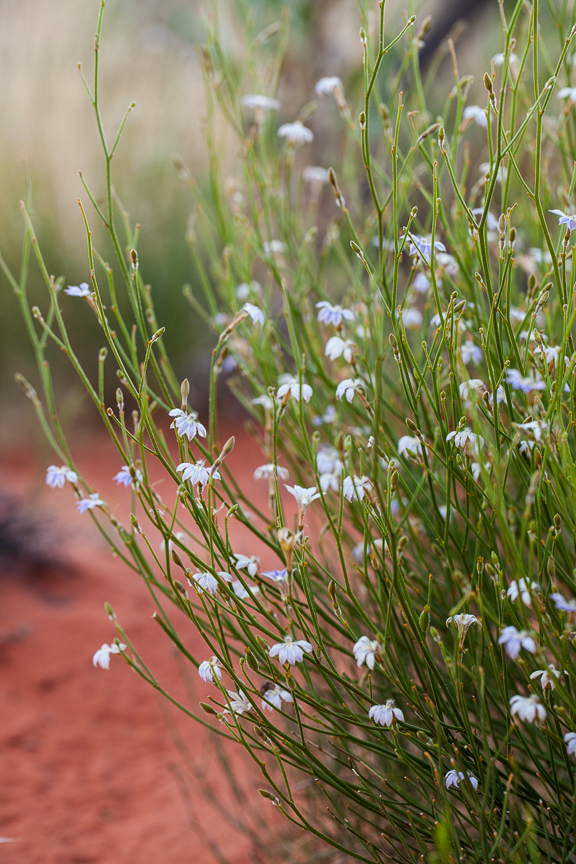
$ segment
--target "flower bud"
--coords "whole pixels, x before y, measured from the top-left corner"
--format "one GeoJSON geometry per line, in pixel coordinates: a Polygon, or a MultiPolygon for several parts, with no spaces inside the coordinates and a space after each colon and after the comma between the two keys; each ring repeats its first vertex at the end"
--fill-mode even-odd
{"type": "Polygon", "coordinates": [[[423,633],[427,633],[430,626],[430,615],[431,607],[428,605],[426,605],[423,610],[419,618],[419,626],[423,633]]]}
{"type": "Polygon", "coordinates": [[[554,580],[556,575],[555,561],[553,557],[549,556],[547,564],[547,573],[550,579],[554,580]]]}
{"type": "Polygon", "coordinates": [[[251,669],[255,672],[259,672],[259,665],[257,660],[254,654],[249,647],[245,647],[244,652],[245,650],[246,661],[251,669]]]}
{"type": "Polygon", "coordinates": [[[212,715],[216,715],[217,713],[215,709],[209,704],[205,702],[200,702],[199,704],[203,711],[208,714],[212,715]]]}
{"type": "Polygon", "coordinates": [[[139,265],[137,252],[135,249],[131,249],[130,254],[131,263],[135,270],[137,270],[139,265]]]}
{"type": "Polygon", "coordinates": [[[116,398],[118,409],[120,413],[123,413],[124,407],[124,398],[122,390],[118,387],[116,393],[116,398]]]}

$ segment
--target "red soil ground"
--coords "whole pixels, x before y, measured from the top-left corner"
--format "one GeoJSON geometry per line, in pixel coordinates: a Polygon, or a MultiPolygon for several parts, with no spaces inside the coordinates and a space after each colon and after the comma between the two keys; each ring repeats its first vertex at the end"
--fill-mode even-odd
{"type": "MultiPolygon", "coordinates": [[[[0,585],[0,626],[4,632],[21,628],[23,639],[0,646],[1,695],[0,758],[2,765],[0,837],[13,839],[0,845],[0,861],[9,864],[202,864],[213,861],[208,842],[213,839],[232,864],[254,859],[249,841],[226,826],[217,809],[192,787],[189,807],[176,779],[184,765],[166,721],[166,706],[153,689],[118,658],[113,656],[110,671],[92,668],[92,654],[102,643],[112,641],[116,633],[103,608],[107,600],[161,683],[193,709],[212,691],[193,673],[196,698],[188,699],[167,638],[152,619],[153,603],[141,579],[112,557],[88,516],[77,515],[71,489],[52,490],[44,485],[45,464],[30,465],[30,453],[5,455],[0,461],[1,487],[34,496],[41,506],[48,508],[66,538],[64,554],[72,566],[72,576],[47,589],[36,590],[28,584],[4,579],[0,585]],[[197,820],[206,836],[191,827],[190,818],[197,820]]],[[[118,514],[126,521],[131,493],[110,480],[120,466],[111,444],[97,440],[76,450],[79,464],[105,501],[120,502],[118,514]]],[[[214,750],[214,735],[172,709],[184,740],[225,800],[225,784],[214,750]]],[[[251,472],[263,459],[247,439],[231,455],[240,482],[252,485],[251,472]]],[[[206,654],[201,641],[188,623],[189,644],[199,657],[206,654]]],[[[221,752],[238,767],[244,763],[235,745],[221,752]]],[[[258,776],[247,779],[249,797],[258,800],[258,776]]],[[[252,555],[246,536],[237,535],[237,551],[252,555]]],[[[263,566],[278,565],[263,558],[263,566]]],[[[267,489],[261,488],[264,506],[267,489]]]]}

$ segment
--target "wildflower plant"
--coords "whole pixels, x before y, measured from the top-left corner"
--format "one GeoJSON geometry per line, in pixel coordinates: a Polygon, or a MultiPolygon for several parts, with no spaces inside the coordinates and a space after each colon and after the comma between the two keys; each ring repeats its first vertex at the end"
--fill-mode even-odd
{"type": "MultiPolygon", "coordinates": [[[[106,136],[97,92],[102,6],[98,22],[94,84],[85,83],[104,149],[107,194],[101,202],[85,183],[81,206],[88,246],[89,290],[50,276],[36,238],[29,202],[21,205],[26,227],[21,276],[2,269],[18,297],[38,361],[42,395],[20,377],[56,456],[46,476],[56,495],[70,488],[124,564],[141,574],[157,605],[156,622],[214,693],[203,714],[182,705],[188,715],[245,748],[264,777],[261,794],[295,824],[359,861],[575,862],[575,817],[576,461],[574,371],[576,156],[573,2],[516,2],[500,10],[501,49],[476,85],[449,40],[453,78],[439,94],[440,78],[422,76],[417,58],[428,23],[412,15],[391,32],[384,4],[359,3],[362,74],[351,90],[329,67],[298,116],[288,116],[277,94],[287,37],[286,22],[257,33],[243,3],[247,58],[241,69],[228,61],[214,15],[202,55],[207,104],[206,134],[211,157],[208,190],[191,183],[196,218],[187,238],[204,297],[186,291],[193,309],[214,332],[208,409],[202,417],[188,406],[189,386],[176,377],[140,264],[137,232],[115,202],[111,163],[126,117],[114,139],[106,136]],[[119,493],[133,496],[130,524],[124,525],[78,470],[58,419],[48,357],[54,347],[67,354],[118,450],[119,493]],[[252,487],[239,488],[227,461],[235,441],[219,439],[217,385],[225,367],[232,370],[229,384],[257,429],[263,457],[252,487]],[[62,309],[78,301],[91,304],[104,341],[95,378],[79,365],[62,309]],[[314,111],[333,112],[334,164],[319,165],[314,111]],[[220,120],[238,149],[235,177],[225,182],[216,146],[220,120]],[[33,257],[48,292],[43,307],[29,307],[26,287],[33,257]],[[111,266],[93,244],[92,220],[101,222],[118,257],[111,266]],[[240,523],[253,542],[252,555],[243,554],[231,543],[231,519],[240,523]],[[298,790],[301,777],[313,777],[326,818],[298,790]],[[206,640],[205,655],[195,657],[185,645],[190,621],[206,640]],[[104,385],[106,363],[119,376],[116,404],[110,405],[104,385]],[[256,499],[268,481],[267,510],[256,499]],[[162,488],[152,484],[151,469],[164,475],[162,488]]],[[[110,609],[119,637],[96,652],[93,662],[107,669],[114,653],[162,693],[166,691],[110,609]]]]}

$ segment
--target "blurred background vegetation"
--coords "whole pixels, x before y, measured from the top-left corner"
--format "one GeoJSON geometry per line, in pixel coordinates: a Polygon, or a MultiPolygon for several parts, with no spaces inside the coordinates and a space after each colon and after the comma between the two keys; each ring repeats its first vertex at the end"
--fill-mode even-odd
{"type": "MultiPolygon", "coordinates": [[[[101,91],[106,129],[111,138],[130,101],[137,102],[114,160],[114,187],[134,222],[142,224],[139,254],[143,277],[152,285],[159,323],[167,327],[167,344],[178,374],[200,379],[212,337],[181,293],[185,282],[195,288],[196,277],[184,236],[194,200],[174,167],[173,156],[180,155],[200,184],[205,183],[208,162],[202,124],[204,101],[199,45],[204,41],[209,0],[108,0],[101,53],[101,91]]],[[[82,172],[98,200],[103,188],[103,160],[92,109],[76,67],[80,60],[90,81],[93,65],[93,43],[98,4],[95,0],[5,0],[0,5],[0,187],[0,249],[9,266],[17,272],[23,233],[18,201],[24,196],[23,155],[27,161],[32,181],[35,225],[50,272],[63,277],[66,285],[89,281],[84,231],[77,200],[87,200],[77,172],[82,172]]],[[[236,14],[253,16],[256,32],[279,18],[283,6],[290,9],[290,37],[279,95],[282,105],[277,117],[278,123],[293,119],[313,94],[314,82],[323,75],[339,75],[353,91],[350,71],[362,57],[357,26],[361,12],[369,26],[376,21],[377,0],[238,0],[233,5],[221,4],[227,47],[241,64],[243,46],[237,43],[236,14]]],[[[0,396],[5,407],[0,416],[0,433],[5,443],[21,437],[30,406],[12,379],[17,369],[36,381],[32,357],[16,300],[0,274],[0,396]]],[[[101,332],[85,302],[63,297],[63,307],[82,361],[95,372],[101,332]]],[[[320,106],[314,121],[316,139],[304,157],[311,164],[328,165],[337,158],[338,139],[331,134],[337,116],[331,99],[320,106]]],[[[64,419],[82,414],[85,398],[64,357],[53,356],[54,371],[64,402],[64,419]]],[[[449,0],[432,0],[424,4],[390,0],[391,22],[414,7],[421,21],[428,12],[439,14],[449,0]]],[[[45,300],[45,289],[34,266],[30,283],[30,300],[45,300]]],[[[97,242],[105,256],[110,255],[94,214],[86,207],[97,242]]],[[[497,2],[491,0],[485,13],[497,22],[497,2]]],[[[474,50],[467,50],[465,74],[474,68],[474,50]]],[[[444,63],[445,77],[452,75],[448,64],[444,63]]]]}

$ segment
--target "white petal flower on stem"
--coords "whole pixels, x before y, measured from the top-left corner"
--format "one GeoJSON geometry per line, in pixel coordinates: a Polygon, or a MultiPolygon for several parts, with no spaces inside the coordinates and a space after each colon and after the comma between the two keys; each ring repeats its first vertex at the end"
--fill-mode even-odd
{"type": "Polygon", "coordinates": [[[476,105],[471,105],[464,108],[463,119],[474,121],[480,128],[487,128],[488,124],[486,109],[476,105]]]}
{"type": "Polygon", "coordinates": [[[531,606],[531,591],[537,590],[539,586],[535,582],[531,582],[529,587],[528,581],[521,577],[518,581],[514,580],[510,583],[506,593],[512,602],[516,601],[520,595],[524,604],[529,607],[531,606]]]}
{"type": "Polygon", "coordinates": [[[409,451],[417,456],[422,456],[422,444],[420,440],[414,437],[406,436],[402,436],[398,442],[397,449],[399,456],[405,456],[409,455],[409,451]]]}
{"type": "Polygon", "coordinates": [[[293,665],[303,661],[304,653],[312,653],[313,647],[307,640],[295,640],[288,634],[283,642],[273,645],[268,652],[270,657],[274,657],[278,656],[279,661],[282,665],[286,663],[293,665]]]}
{"type": "Polygon", "coordinates": [[[564,735],[564,741],[567,746],[567,755],[576,755],[576,733],[572,732],[569,732],[564,735]]]}
{"type": "MultiPolygon", "coordinates": [[[[459,782],[465,779],[465,776],[463,772],[458,772],[455,770],[451,770],[446,773],[445,778],[445,784],[447,789],[453,786],[458,788],[459,782]]],[[[478,787],[478,781],[473,775],[469,774],[468,779],[473,789],[476,791],[478,787]]]]}
{"type": "MultiPolygon", "coordinates": [[[[426,264],[430,264],[432,249],[431,237],[422,237],[409,233],[410,238],[409,255],[414,256],[420,255],[426,264]]],[[[446,248],[444,244],[439,241],[434,241],[434,247],[435,251],[446,252],[446,248]]]]}
{"type": "Polygon", "coordinates": [[[342,465],[340,460],[338,451],[333,447],[321,447],[318,451],[316,459],[317,467],[319,473],[339,473],[342,469],[342,465]]]}
{"type": "Polygon", "coordinates": [[[128,465],[123,465],[118,473],[112,479],[116,481],[117,485],[122,485],[126,488],[131,485],[134,481],[138,482],[142,482],[143,478],[142,472],[138,469],[135,468],[136,478],[132,478],[128,465]]]}
{"type": "Polygon", "coordinates": [[[512,715],[522,721],[532,723],[536,720],[543,721],[546,717],[546,709],[539,701],[537,696],[533,695],[526,697],[520,695],[516,695],[510,698],[510,710],[512,715]]]}
{"type": "Polygon", "coordinates": [[[415,308],[405,307],[402,311],[401,315],[405,328],[417,328],[421,326],[423,322],[423,317],[421,312],[415,308]]]}
{"type": "Polygon", "coordinates": [[[498,645],[504,645],[506,652],[511,659],[516,659],[522,647],[530,653],[535,653],[537,649],[536,643],[528,631],[519,631],[513,626],[507,626],[502,631],[498,641],[498,645]]]}
{"type": "Polygon", "coordinates": [[[54,465],[50,465],[47,469],[46,474],[46,484],[53,488],[64,488],[65,482],[76,483],[78,480],[78,474],[65,466],[58,467],[54,465]]]}
{"type": "Polygon", "coordinates": [[[198,668],[198,674],[205,683],[215,684],[214,678],[216,677],[220,680],[222,679],[221,664],[216,656],[212,656],[209,660],[206,660],[201,663],[198,668]]]}
{"type": "Polygon", "coordinates": [[[276,569],[271,571],[263,571],[262,575],[266,576],[271,579],[275,582],[284,585],[288,578],[288,572],[286,568],[280,570],[276,569]]]}
{"type": "Polygon", "coordinates": [[[261,326],[263,326],[265,322],[265,316],[263,311],[257,306],[248,302],[245,302],[242,308],[242,311],[247,313],[251,319],[254,324],[258,324],[261,326]]]}
{"type": "Polygon", "coordinates": [[[376,640],[370,640],[367,636],[362,636],[353,647],[353,651],[358,667],[364,664],[371,670],[374,669],[376,654],[381,651],[382,645],[376,640]]]}
{"type": "Polygon", "coordinates": [[[559,225],[566,225],[568,229],[572,232],[576,226],[576,214],[567,214],[560,210],[555,209],[548,211],[551,213],[559,217],[559,225]]]}
{"type": "Polygon", "coordinates": [[[319,166],[306,166],[302,173],[302,177],[306,182],[314,184],[323,184],[329,182],[329,173],[327,169],[319,166]]]}
{"type": "Polygon", "coordinates": [[[422,271],[418,271],[415,276],[411,284],[415,291],[419,293],[423,294],[427,292],[430,286],[430,281],[428,277],[422,271]]]}
{"type": "Polygon", "coordinates": [[[546,389],[546,383],[537,371],[526,377],[522,376],[521,372],[517,369],[509,369],[507,374],[506,381],[514,390],[520,390],[525,393],[544,390],[546,389]]]}
{"type": "Polygon", "coordinates": [[[487,389],[484,383],[481,379],[470,379],[459,384],[459,390],[461,398],[463,401],[464,407],[469,408],[472,404],[469,398],[475,394],[479,394],[487,389]]]}
{"type": "Polygon", "coordinates": [[[344,340],[337,336],[333,336],[327,341],[325,348],[325,356],[329,357],[332,361],[343,355],[346,362],[351,363],[354,355],[354,351],[356,347],[355,343],[350,340],[344,340]]]}
{"type": "Polygon", "coordinates": [[[242,569],[246,569],[249,574],[253,577],[259,572],[259,559],[255,556],[248,557],[241,554],[234,554],[231,560],[238,570],[242,569]]]}
{"type": "Polygon", "coordinates": [[[342,80],[336,76],[332,76],[330,77],[322,77],[316,82],[315,91],[317,95],[322,96],[333,94],[336,89],[343,90],[342,80]]]}
{"type": "MultiPolygon", "coordinates": [[[[186,535],[182,531],[173,532],[173,536],[178,540],[183,541],[186,535]]],[[[166,549],[166,544],[164,538],[159,545],[159,550],[164,553],[166,549]]],[[[171,539],[169,539],[168,544],[168,550],[171,552],[175,545],[171,539]]]]}
{"type": "Polygon", "coordinates": [[[251,404],[263,406],[264,410],[267,411],[272,412],[274,405],[273,401],[270,396],[266,395],[262,395],[251,400],[251,404]]]}
{"type": "Polygon", "coordinates": [[[250,598],[260,590],[258,586],[251,586],[245,587],[240,580],[234,580],[232,583],[232,588],[236,597],[240,599],[245,599],[250,598]]]}
{"type": "Polygon", "coordinates": [[[250,109],[276,110],[281,106],[278,100],[264,95],[256,94],[248,94],[242,97],[242,104],[250,109]]]}
{"type": "Polygon", "coordinates": [[[233,713],[239,715],[246,713],[252,710],[252,705],[242,690],[239,690],[238,692],[226,690],[229,700],[230,708],[233,713]]]}
{"type": "Polygon", "coordinates": [[[68,286],[68,288],[64,289],[64,293],[68,294],[69,296],[86,297],[91,297],[92,291],[88,283],[83,282],[78,286],[68,286]]]}
{"type": "Polygon", "coordinates": [[[521,424],[514,424],[520,433],[527,432],[527,436],[535,441],[540,441],[544,432],[548,431],[549,425],[544,421],[533,420],[535,421],[525,421],[521,424]]]}
{"type": "Polygon", "coordinates": [[[337,305],[333,305],[327,301],[321,301],[316,304],[316,308],[320,310],[318,314],[318,321],[322,323],[331,324],[339,327],[343,319],[348,320],[354,320],[354,312],[337,305]]]}
{"type": "Polygon", "coordinates": [[[478,452],[479,446],[482,446],[484,442],[483,438],[472,431],[468,426],[459,431],[455,430],[449,433],[446,438],[447,443],[453,439],[455,446],[465,450],[469,449],[474,452],[478,452]]]}
{"type": "Polygon", "coordinates": [[[321,497],[316,486],[307,488],[296,485],[292,487],[284,484],[286,489],[296,500],[299,509],[305,511],[313,501],[321,497]]]}
{"type": "Polygon", "coordinates": [[[346,379],[340,382],[337,386],[335,395],[337,399],[341,400],[345,397],[351,403],[355,393],[364,389],[364,382],[359,378],[355,379],[346,379]]]}
{"type": "Polygon", "coordinates": [[[283,254],[287,249],[286,244],[282,241],[274,239],[270,241],[265,241],[263,244],[263,248],[266,254],[283,254]]]}
{"type": "Polygon", "coordinates": [[[567,601],[561,593],[557,592],[550,595],[558,611],[563,611],[567,613],[576,613],[576,600],[572,599],[567,601]]]}
{"type": "Polygon", "coordinates": [[[355,475],[353,476],[348,476],[344,479],[343,486],[343,494],[346,499],[351,502],[354,498],[360,501],[367,495],[365,494],[371,495],[373,491],[373,487],[372,482],[369,477],[365,476],[359,477],[355,475]]]}
{"type": "Polygon", "coordinates": [[[556,669],[554,664],[549,664],[547,669],[534,671],[530,676],[531,681],[541,677],[541,685],[543,690],[551,690],[555,689],[557,682],[562,678],[563,680],[563,675],[561,671],[556,669]]]}
{"type": "Polygon", "coordinates": [[[176,428],[177,433],[182,437],[186,436],[190,442],[197,436],[206,437],[207,433],[205,428],[202,424],[198,422],[198,416],[196,412],[187,413],[181,409],[172,409],[168,415],[175,418],[170,427],[171,428],[176,428]]]}
{"type": "Polygon", "coordinates": [[[369,713],[369,718],[374,720],[375,723],[389,727],[399,721],[404,723],[404,716],[402,710],[395,707],[395,701],[391,699],[382,705],[375,705],[370,708],[369,713]]]}
{"type": "Polygon", "coordinates": [[[288,394],[299,402],[301,398],[304,402],[309,402],[313,394],[312,387],[305,383],[300,384],[299,379],[293,376],[288,375],[284,375],[280,377],[281,385],[278,389],[277,393],[277,397],[281,400],[288,394]]]}
{"type": "Polygon", "coordinates": [[[303,125],[301,121],[298,120],[292,123],[287,123],[280,126],[277,133],[279,137],[283,137],[287,139],[288,143],[293,146],[297,146],[313,142],[314,136],[311,130],[303,125]]]}
{"type": "Polygon", "coordinates": [[[274,708],[281,710],[283,702],[293,703],[293,698],[290,692],[284,689],[279,685],[274,686],[271,686],[263,693],[262,708],[271,712],[272,712],[274,708]]]}
{"type": "Polygon", "coordinates": [[[483,353],[481,348],[468,339],[461,346],[461,353],[462,361],[466,366],[470,363],[477,365],[481,363],[483,359],[483,353]]]}
{"type": "MultiPolygon", "coordinates": [[[[569,87],[565,87],[560,89],[557,95],[557,98],[564,99],[568,98],[571,102],[576,103],[576,88],[569,87]]],[[[549,211],[558,214],[562,211],[549,211]]]]}
{"type": "MultiPolygon", "coordinates": [[[[497,53],[492,57],[492,61],[496,67],[503,66],[505,58],[504,53],[497,53]]],[[[509,65],[520,63],[519,58],[515,53],[511,53],[509,57],[509,65]]]]}
{"type": "Polygon", "coordinates": [[[207,487],[211,476],[215,479],[221,479],[219,472],[212,466],[205,468],[205,460],[200,460],[194,463],[180,463],[176,469],[178,472],[182,471],[182,481],[188,481],[193,485],[200,484],[207,487]]]}
{"type": "Polygon", "coordinates": [[[451,623],[455,623],[462,639],[466,636],[468,629],[474,624],[481,626],[481,622],[475,615],[471,614],[461,613],[447,618],[446,623],[446,627],[451,623]]]}
{"type": "Polygon", "coordinates": [[[330,473],[326,472],[319,475],[319,481],[322,492],[325,493],[331,490],[335,492],[338,492],[340,488],[341,472],[335,473],[330,473]]]}
{"type": "Polygon", "coordinates": [[[262,293],[262,286],[256,281],[252,281],[248,283],[246,282],[239,284],[235,290],[236,296],[239,301],[247,300],[251,293],[260,294],[262,293]]]}
{"type": "MultiPolygon", "coordinates": [[[[489,232],[495,232],[499,230],[499,223],[495,216],[489,211],[488,211],[486,219],[486,226],[489,232]]],[[[472,209],[472,213],[477,219],[482,217],[484,211],[484,207],[478,207],[472,209]]]]}
{"type": "Polygon", "coordinates": [[[276,470],[276,476],[280,479],[288,479],[289,475],[289,471],[285,468],[280,466],[276,466],[272,463],[268,463],[255,469],[253,476],[256,481],[263,479],[267,479],[274,477],[274,473],[276,470]]]}
{"type": "Polygon", "coordinates": [[[126,645],[122,643],[113,643],[111,646],[105,643],[93,654],[93,663],[94,667],[98,667],[109,670],[110,666],[110,654],[117,654],[126,649],[126,645]]]}
{"type": "MultiPolygon", "coordinates": [[[[212,595],[216,594],[218,590],[218,581],[214,575],[209,572],[191,574],[188,580],[189,584],[192,585],[201,595],[205,591],[212,595]]],[[[226,571],[218,571],[218,575],[225,581],[232,582],[232,577],[226,571]]]]}
{"type": "Polygon", "coordinates": [[[79,513],[82,514],[89,510],[93,509],[98,506],[104,505],[106,503],[99,497],[98,493],[93,493],[86,497],[81,499],[77,502],[76,506],[79,513]]]}

